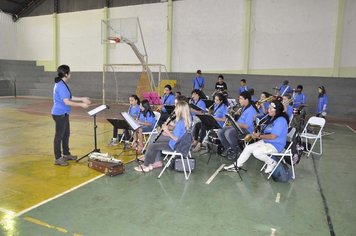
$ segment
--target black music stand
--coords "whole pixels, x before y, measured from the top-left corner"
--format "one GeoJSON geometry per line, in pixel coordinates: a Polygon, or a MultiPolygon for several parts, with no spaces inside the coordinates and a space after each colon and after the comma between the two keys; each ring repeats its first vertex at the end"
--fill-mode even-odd
{"type": "Polygon", "coordinates": [[[92,153],[95,152],[99,152],[100,154],[100,150],[97,146],[97,134],[96,129],[97,131],[96,116],[97,114],[106,109],[109,109],[109,106],[105,105],[102,105],[93,109],[88,112],[88,115],[93,117],[93,121],[94,137],[94,149],[85,155],[76,160],[76,162],[78,162],[82,159],[88,156],[92,153]]]}
{"type": "MultiPolygon", "coordinates": [[[[247,133],[242,129],[241,128],[230,115],[226,115],[226,117],[230,123],[231,123],[233,128],[237,131],[236,132],[241,134],[244,135],[247,133]]],[[[223,169],[220,171],[232,171],[237,172],[240,178],[242,182],[243,180],[241,176],[240,171],[241,170],[247,172],[247,170],[241,167],[237,167],[237,158],[239,157],[235,157],[236,161],[233,162],[234,166],[233,168],[227,170],[223,169]]],[[[237,154],[238,153],[234,154],[237,155],[237,154]]]]}
{"type": "MultiPolygon", "coordinates": [[[[113,119],[107,119],[107,121],[113,125],[115,129],[130,130],[132,130],[131,126],[125,121],[127,120],[113,119]]],[[[122,152],[117,155],[120,156],[127,150],[126,143],[125,141],[124,146],[124,147],[122,152]]]]}
{"type": "Polygon", "coordinates": [[[212,106],[214,104],[214,100],[204,99],[203,100],[205,103],[207,108],[212,106]]]}
{"type": "MultiPolygon", "coordinates": [[[[212,115],[205,114],[203,115],[197,115],[199,114],[195,115],[201,120],[202,125],[204,125],[205,126],[207,130],[215,129],[219,129],[221,128],[217,121],[216,120],[212,115]]],[[[208,162],[208,164],[211,158],[212,153],[210,148],[208,144],[208,151],[204,153],[203,153],[199,155],[204,155],[208,153],[209,153],[209,157],[208,162]]]]}
{"type": "Polygon", "coordinates": [[[175,105],[164,105],[164,106],[166,110],[169,115],[174,111],[175,107],[175,105]]]}
{"type": "MultiPolygon", "coordinates": [[[[131,130],[135,131],[141,127],[141,126],[129,113],[125,112],[121,112],[121,114],[124,119],[124,120],[131,130]]],[[[143,173],[145,173],[145,171],[143,169],[142,164],[141,166],[142,161],[138,159],[138,140],[135,141],[136,146],[135,151],[135,159],[136,161],[139,165],[143,173]]]]}
{"type": "Polygon", "coordinates": [[[189,106],[193,109],[199,111],[201,111],[205,113],[206,111],[200,107],[192,103],[190,103],[189,106]]]}

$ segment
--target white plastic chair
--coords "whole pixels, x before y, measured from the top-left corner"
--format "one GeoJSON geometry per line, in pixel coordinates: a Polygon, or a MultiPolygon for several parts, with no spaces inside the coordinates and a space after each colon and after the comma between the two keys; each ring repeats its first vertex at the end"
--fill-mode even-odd
{"type": "Polygon", "coordinates": [[[160,173],[158,177],[159,179],[169,165],[170,166],[172,159],[176,156],[180,156],[180,158],[182,162],[184,172],[185,176],[185,179],[188,180],[191,174],[191,169],[189,161],[189,158],[191,158],[191,153],[189,150],[187,157],[184,157],[183,154],[176,151],[174,151],[162,150],[162,152],[165,156],[163,160],[165,160],[170,156],[164,167],[160,173]],[[187,163],[188,168],[184,165],[187,163]],[[189,174],[187,174],[187,168],[188,170],[189,174]],[[183,160],[186,159],[186,162],[183,160]]]}
{"type": "Polygon", "coordinates": [[[310,117],[301,134],[300,137],[305,140],[306,147],[306,151],[308,152],[307,156],[309,157],[310,153],[316,154],[318,155],[322,155],[322,131],[326,122],[324,118],[313,116],[314,117],[310,117]],[[308,126],[315,126],[320,129],[317,134],[312,133],[308,132],[308,126]],[[317,152],[313,151],[315,145],[318,139],[319,139],[319,152],[317,152]],[[308,140],[314,140],[309,150],[308,140]]]}
{"type": "MultiPolygon", "coordinates": [[[[285,158],[288,157],[290,158],[291,167],[292,169],[293,179],[295,179],[295,175],[293,159],[293,155],[291,149],[292,146],[295,141],[296,133],[296,129],[294,128],[292,128],[287,135],[287,140],[289,143],[288,145],[283,152],[279,153],[271,153],[267,154],[271,157],[274,156],[278,158],[279,158],[279,160],[273,169],[270,173],[268,177],[269,180],[270,178],[280,163],[283,161],[285,162],[285,158]]],[[[267,165],[268,164],[264,164],[261,169],[260,171],[262,171],[267,165]]]]}
{"type": "Polygon", "coordinates": [[[145,144],[142,150],[143,153],[146,148],[153,134],[158,134],[158,132],[157,128],[158,122],[161,116],[161,113],[160,113],[156,111],[154,111],[156,122],[152,130],[153,131],[148,132],[144,132],[142,133],[144,138],[145,144]],[[150,135],[149,136],[148,140],[146,140],[146,135],[150,135]]]}

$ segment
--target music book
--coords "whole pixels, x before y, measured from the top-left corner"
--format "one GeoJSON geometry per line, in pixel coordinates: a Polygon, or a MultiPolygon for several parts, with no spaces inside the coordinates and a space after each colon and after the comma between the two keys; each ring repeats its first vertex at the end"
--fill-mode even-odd
{"type": "Polygon", "coordinates": [[[132,130],[136,131],[137,129],[141,127],[141,125],[130,115],[128,114],[130,113],[125,112],[121,112],[121,114],[125,120],[130,126],[132,129],[132,130]]]}
{"type": "Polygon", "coordinates": [[[110,108],[106,105],[102,105],[100,106],[95,108],[89,111],[88,114],[91,116],[95,115],[100,112],[104,110],[110,108]]]}
{"type": "Polygon", "coordinates": [[[226,118],[227,118],[230,123],[231,121],[232,126],[238,131],[242,134],[244,134],[242,135],[246,134],[246,132],[242,130],[240,126],[238,124],[232,117],[231,115],[227,114],[226,113],[226,118]]]}

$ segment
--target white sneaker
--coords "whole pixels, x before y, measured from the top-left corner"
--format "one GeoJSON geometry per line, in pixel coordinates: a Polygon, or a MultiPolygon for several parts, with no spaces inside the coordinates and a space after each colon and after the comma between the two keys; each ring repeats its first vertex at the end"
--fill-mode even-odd
{"type": "Polygon", "coordinates": [[[271,163],[272,164],[267,164],[267,166],[265,170],[265,173],[269,173],[273,170],[277,163],[277,162],[273,160],[271,163]]]}
{"type": "Polygon", "coordinates": [[[118,144],[118,143],[117,139],[113,138],[107,146],[110,146],[108,147],[113,146],[117,146],[118,144]]]}
{"type": "MultiPolygon", "coordinates": [[[[226,166],[224,166],[224,170],[228,170],[235,169],[236,163],[233,163],[233,164],[226,166]]],[[[241,166],[237,166],[237,168],[241,168],[241,166]]]]}

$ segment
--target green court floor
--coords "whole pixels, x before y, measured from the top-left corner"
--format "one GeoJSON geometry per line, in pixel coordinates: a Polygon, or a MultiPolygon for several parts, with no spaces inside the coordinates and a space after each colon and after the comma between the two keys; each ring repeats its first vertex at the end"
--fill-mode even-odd
{"type": "MultiPolygon", "coordinates": [[[[356,231],[356,209],[355,198],[356,176],[354,172],[356,134],[343,124],[327,124],[325,130],[334,134],[323,137],[324,153],[322,157],[314,156],[303,158],[296,168],[296,180],[286,183],[278,183],[266,179],[266,175],[260,172],[261,162],[251,156],[246,166],[247,172],[242,174],[243,182],[236,173],[221,172],[217,175],[209,185],[205,183],[221,164],[229,162],[214,155],[207,166],[208,155],[194,155],[197,161],[197,168],[187,182],[182,174],[168,169],[158,180],[159,169],[144,175],[134,171],[135,162],[126,165],[126,172],[122,175],[111,177],[104,176],[86,167],[85,161],[65,167],[54,167],[52,157],[53,122],[45,112],[30,113],[23,106],[44,107],[49,101],[0,99],[0,148],[0,179],[1,183],[0,212],[1,222],[0,235],[153,235],[354,235],[356,231]],[[36,167],[42,168],[44,177],[38,179],[39,172],[36,167]],[[16,167],[26,164],[26,168],[16,167]],[[82,187],[74,188],[82,183],[82,187]]],[[[79,154],[88,152],[92,146],[91,118],[86,118],[84,113],[74,112],[71,124],[72,131],[71,142],[72,150],[79,154]]],[[[106,152],[115,153],[120,152],[120,148],[109,148],[105,146],[111,135],[111,128],[103,119],[99,124],[98,144],[106,152]]]]}

